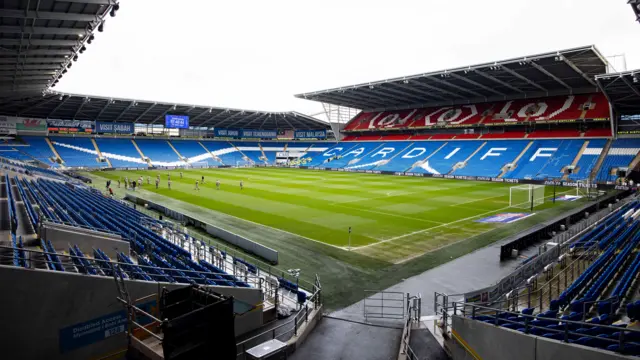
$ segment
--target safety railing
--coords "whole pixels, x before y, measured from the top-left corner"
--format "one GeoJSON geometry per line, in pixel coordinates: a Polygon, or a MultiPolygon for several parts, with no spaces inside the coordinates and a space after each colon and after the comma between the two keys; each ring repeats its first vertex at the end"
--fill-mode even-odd
{"type": "MultiPolygon", "coordinates": [[[[98,275],[87,275],[90,276],[99,276],[112,277],[106,274],[104,269],[110,269],[114,265],[118,265],[120,269],[127,269],[134,266],[144,271],[150,278],[169,276],[177,280],[183,280],[175,283],[188,284],[194,282],[200,282],[204,279],[200,275],[205,276],[218,275],[222,277],[234,276],[237,280],[243,281],[251,286],[249,287],[260,289],[267,293],[272,292],[272,294],[265,295],[275,296],[276,289],[269,288],[264,280],[257,276],[246,274],[231,274],[222,272],[208,271],[202,271],[174,268],[170,268],[159,266],[149,266],[138,264],[131,264],[112,260],[108,261],[94,257],[80,256],[64,253],[52,252],[4,246],[0,246],[0,250],[4,249],[12,251],[19,250],[25,253],[24,257],[28,268],[32,268],[51,269],[50,265],[53,262],[48,260],[46,255],[57,255],[64,269],[78,269],[77,273],[82,273],[77,264],[74,260],[83,260],[89,262],[88,268],[96,271],[98,275]],[[157,270],[161,270],[166,275],[157,275],[157,270]],[[181,272],[185,275],[174,275],[177,271],[181,272]]],[[[130,274],[140,274],[136,271],[132,270],[124,270],[130,280],[145,281],[138,278],[130,274]]],[[[11,258],[11,252],[4,252],[0,251],[0,259],[11,258]]],[[[233,285],[225,285],[223,286],[241,287],[235,284],[233,285]]],[[[159,281],[151,281],[158,283],[164,283],[159,281]]]]}
{"type": "Polygon", "coordinates": [[[298,336],[298,332],[302,326],[312,320],[316,316],[321,316],[316,311],[322,306],[322,291],[320,286],[314,286],[314,293],[309,297],[305,303],[295,315],[293,319],[242,341],[236,344],[237,354],[237,360],[247,360],[246,351],[253,347],[270,340],[276,339],[287,342],[292,337],[298,336]]]}
{"type": "Polygon", "coordinates": [[[376,319],[376,318],[395,319],[404,319],[406,314],[407,307],[404,300],[408,301],[409,295],[402,292],[395,292],[371,290],[365,290],[365,297],[363,301],[363,314],[366,322],[371,318],[376,319]]]}
{"type": "Polygon", "coordinates": [[[404,323],[399,352],[398,360],[402,360],[406,359],[411,360],[417,360],[419,359],[411,347],[410,344],[411,331],[415,322],[419,322],[421,317],[422,303],[421,293],[416,296],[411,296],[407,292],[406,317],[404,323]]]}
{"type": "Polygon", "coordinates": [[[630,344],[632,340],[640,338],[640,330],[633,328],[627,328],[626,324],[620,325],[610,325],[535,315],[530,315],[469,303],[453,302],[449,308],[442,308],[442,314],[446,317],[453,315],[465,317],[503,327],[508,324],[520,326],[516,329],[526,334],[551,334],[546,336],[567,343],[572,342],[590,344],[602,348],[606,348],[611,345],[617,345],[615,351],[624,352],[625,346],[630,344]],[[550,327],[550,323],[556,323],[557,326],[550,327]],[[592,329],[588,331],[579,331],[579,329],[592,329]],[[586,340],[586,338],[594,340],[586,340]]]}

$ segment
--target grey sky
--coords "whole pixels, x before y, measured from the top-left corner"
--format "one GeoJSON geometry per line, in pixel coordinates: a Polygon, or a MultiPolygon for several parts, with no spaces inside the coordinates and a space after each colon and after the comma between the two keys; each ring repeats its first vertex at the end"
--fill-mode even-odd
{"type": "Polygon", "coordinates": [[[76,93],[272,111],[296,110],[307,114],[321,111],[320,104],[294,98],[293,94],[412,74],[580,46],[595,44],[605,56],[626,53],[627,69],[640,68],[640,24],[635,22],[633,12],[625,0],[389,0],[257,1],[189,0],[122,0],[120,10],[115,18],[107,18],[104,33],[97,33],[96,39],[61,81],[56,90],[76,93]]]}

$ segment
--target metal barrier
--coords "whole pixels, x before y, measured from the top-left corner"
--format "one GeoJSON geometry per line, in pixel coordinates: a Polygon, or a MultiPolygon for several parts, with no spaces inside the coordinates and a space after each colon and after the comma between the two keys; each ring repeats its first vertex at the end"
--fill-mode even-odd
{"type": "Polygon", "coordinates": [[[405,318],[405,300],[409,302],[409,295],[401,292],[390,292],[369,290],[365,290],[365,294],[373,294],[368,296],[365,295],[363,302],[363,314],[366,322],[370,318],[403,319],[405,318]]]}
{"type": "Polygon", "coordinates": [[[319,316],[319,313],[312,313],[320,308],[322,304],[321,287],[318,279],[318,283],[314,286],[314,292],[307,300],[304,305],[291,321],[284,323],[238,343],[236,345],[238,352],[236,358],[239,360],[245,360],[247,350],[262,343],[270,340],[277,339],[286,341],[292,337],[298,336],[298,332],[302,325],[308,323],[315,316],[319,316]],[[312,316],[310,319],[310,313],[312,316]]]}
{"type": "Polygon", "coordinates": [[[469,317],[477,321],[482,321],[490,323],[496,326],[500,326],[508,324],[517,324],[523,326],[519,329],[525,334],[531,334],[533,329],[543,330],[547,334],[563,334],[557,340],[569,343],[571,340],[581,338],[591,338],[611,345],[615,344],[619,346],[619,349],[624,349],[625,344],[631,342],[628,338],[640,336],[640,330],[621,326],[607,325],[581,321],[564,320],[536,315],[528,315],[517,312],[505,311],[501,309],[483,306],[471,303],[458,302],[454,302],[449,305],[451,306],[442,308],[443,322],[445,328],[452,326],[449,320],[451,315],[469,317]],[[595,334],[608,334],[612,335],[618,333],[617,338],[603,337],[584,332],[576,332],[582,328],[594,328],[601,331],[592,330],[595,334]],[[539,322],[558,322],[558,328],[549,328],[539,322]],[[509,320],[514,318],[518,320],[509,320]]]}
{"type": "Polygon", "coordinates": [[[410,296],[407,292],[407,297],[406,318],[404,324],[400,347],[399,351],[398,360],[418,360],[418,358],[410,345],[410,339],[412,327],[415,322],[419,322],[421,317],[422,302],[421,293],[416,296],[410,296]]]}

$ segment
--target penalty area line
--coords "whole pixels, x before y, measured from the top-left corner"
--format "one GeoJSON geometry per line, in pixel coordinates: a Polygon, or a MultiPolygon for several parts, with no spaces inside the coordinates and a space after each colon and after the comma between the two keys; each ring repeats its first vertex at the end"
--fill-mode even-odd
{"type": "MultiPolygon", "coordinates": [[[[391,238],[383,240],[378,242],[357,247],[352,248],[355,250],[357,250],[374,246],[384,243],[397,240],[414,235],[422,233],[439,228],[444,227],[461,222],[473,219],[478,217],[505,210],[511,208],[511,206],[493,210],[462,219],[436,226],[428,228],[405,234],[391,238]]],[[[558,193],[555,195],[566,193],[573,190],[568,190],[568,191],[558,193]]],[[[553,197],[553,195],[544,197],[547,198],[553,197]]]]}

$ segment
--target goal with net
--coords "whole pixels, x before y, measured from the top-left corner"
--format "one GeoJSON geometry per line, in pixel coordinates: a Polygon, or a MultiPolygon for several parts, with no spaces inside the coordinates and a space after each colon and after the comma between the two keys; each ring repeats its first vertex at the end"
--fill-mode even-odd
{"type": "Polygon", "coordinates": [[[209,166],[208,162],[204,161],[198,161],[200,162],[195,162],[189,163],[188,167],[191,168],[206,168],[209,166]]]}
{"type": "Polygon", "coordinates": [[[510,207],[528,209],[544,204],[545,192],[545,185],[535,185],[529,184],[525,185],[514,186],[510,188],[510,207]]]}

